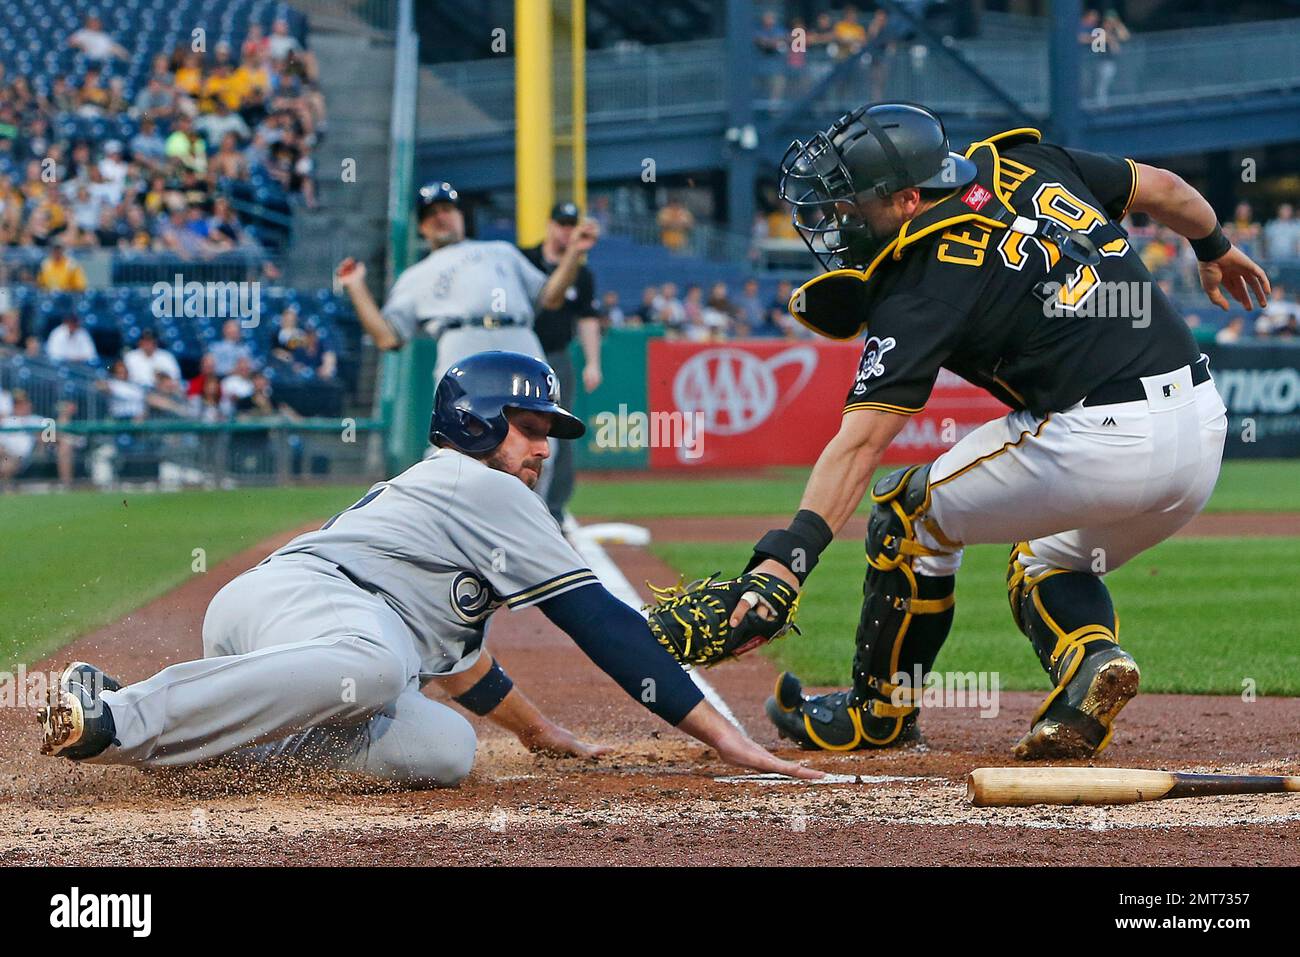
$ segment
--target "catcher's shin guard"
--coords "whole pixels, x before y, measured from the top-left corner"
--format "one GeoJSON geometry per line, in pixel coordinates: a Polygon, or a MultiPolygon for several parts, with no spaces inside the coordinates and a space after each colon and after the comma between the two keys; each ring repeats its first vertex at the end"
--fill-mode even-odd
{"type": "Polygon", "coordinates": [[[925,576],[913,570],[918,557],[952,555],[960,546],[945,539],[935,523],[925,515],[929,505],[928,466],[900,469],[876,482],[866,541],[867,572],[863,589],[864,601],[855,639],[852,690],[807,698],[798,693],[769,698],[768,715],[781,733],[808,748],[847,750],[893,747],[918,738],[916,725],[920,688],[912,687],[915,674],[927,675],[948,633],[953,617],[955,575],[925,576]],[[917,539],[918,524],[923,526],[940,548],[931,548],[917,539]]]}
{"type": "Polygon", "coordinates": [[[1021,759],[1086,758],[1101,752],[1112,740],[1114,718],[1137,693],[1140,677],[1138,666],[1118,644],[1118,621],[1106,586],[1097,575],[1057,568],[1033,577],[1019,559],[1029,553],[1027,542],[1013,547],[1008,570],[1008,588],[1013,618],[1031,642],[1054,687],[1031,719],[1031,730],[1015,745],[1014,754],[1021,759]]]}

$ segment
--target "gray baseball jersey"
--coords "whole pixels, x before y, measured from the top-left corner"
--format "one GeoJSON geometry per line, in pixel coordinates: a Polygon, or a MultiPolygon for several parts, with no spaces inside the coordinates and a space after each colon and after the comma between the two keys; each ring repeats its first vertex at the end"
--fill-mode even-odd
{"type": "Polygon", "coordinates": [[[478,655],[490,615],[503,604],[520,609],[598,580],[563,536],[542,500],[518,479],[453,450],[443,449],[389,481],[377,483],[362,499],[315,531],[303,534],[268,557],[269,563],[304,552],[336,564],[353,581],[382,598],[397,613],[416,639],[424,675],[446,674],[468,667],[478,655]]]}
{"type": "Polygon", "coordinates": [[[492,315],[508,316],[531,321],[534,315],[536,302],[548,278],[512,244],[502,241],[464,240],[436,250],[401,273],[394,285],[382,310],[382,315],[399,338],[407,342],[422,330],[433,337],[439,335],[438,318],[492,315]]]}

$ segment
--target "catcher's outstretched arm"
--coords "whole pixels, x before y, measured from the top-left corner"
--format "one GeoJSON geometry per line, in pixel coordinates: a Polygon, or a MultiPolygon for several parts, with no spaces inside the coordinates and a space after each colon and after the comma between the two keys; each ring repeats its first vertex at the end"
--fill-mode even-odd
{"type": "MultiPolygon", "coordinates": [[[[826,523],[832,535],[840,530],[857,508],[866,492],[884,451],[907,422],[909,416],[873,409],[858,409],[845,413],[839,430],[820,455],[808,480],[800,505],[800,512],[813,512],[826,523]]],[[[781,561],[768,558],[751,568],[754,572],[771,574],[798,589],[801,584],[801,576],[781,561]]],[[[729,622],[734,627],[740,623],[750,606],[743,599],[736,607],[729,622]]],[[[817,557],[814,553],[805,568],[810,571],[817,557]]]]}
{"type": "Polygon", "coordinates": [[[870,484],[873,475],[885,450],[906,424],[909,416],[873,409],[857,409],[843,415],[840,429],[823,450],[807,482],[800,507],[820,514],[834,532],[838,532],[857,509],[870,484]]]}

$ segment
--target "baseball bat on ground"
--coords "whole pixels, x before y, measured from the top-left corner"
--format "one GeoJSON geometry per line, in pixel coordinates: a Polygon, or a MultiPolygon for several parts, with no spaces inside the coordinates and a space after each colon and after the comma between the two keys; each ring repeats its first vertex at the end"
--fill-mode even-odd
{"type": "Polygon", "coordinates": [[[1166,799],[1219,795],[1300,792],[1300,776],[1205,774],[1102,767],[998,767],[974,769],[967,777],[967,797],[974,806],[1079,805],[1123,804],[1166,799]]]}

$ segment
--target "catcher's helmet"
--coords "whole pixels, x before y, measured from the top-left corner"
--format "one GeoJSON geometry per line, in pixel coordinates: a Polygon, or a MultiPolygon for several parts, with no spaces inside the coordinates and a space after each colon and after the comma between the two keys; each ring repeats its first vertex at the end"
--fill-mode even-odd
{"type": "Polygon", "coordinates": [[[448,203],[459,206],[459,193],[450,183],[443,181],[431,181],[421,186],[417,192],[417,218],[422,219],[428,210],[436,203],[448,203]]]}
{"type": "Polygon", "coordinates": [[[552,421],[550,436],[571,440],[585,434],[585,425],[560,405],[558,378],[547,363],[526,354],[504,351],[487,351],[472,355],[456,363],[445,373],[436,389],[430,428],[430,441],[436,444],[441,441],[469,454],[485,454],[500,446],[510,428],[504,409],[515,408],[549,413],[552,421]]]}
{"type": "Polygon", "coordinates": [[[863,193],[883,198],[908,187],[951,190],[968,183],[976,177],[976,165],[959,154],[952,153],[941,119],[926,107],[902,103],[888,103],[860,108],[840,117],[825,131],[805,142],[794,140],[781,161],[780,197],[792,205],[794,223],[802,238],[825,268],[861,268],[868,264],[889,237],[875,236],[866,222],[836,203],[852,204],[863,193]]]}

